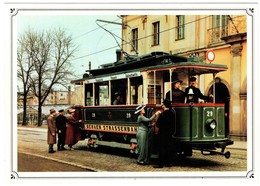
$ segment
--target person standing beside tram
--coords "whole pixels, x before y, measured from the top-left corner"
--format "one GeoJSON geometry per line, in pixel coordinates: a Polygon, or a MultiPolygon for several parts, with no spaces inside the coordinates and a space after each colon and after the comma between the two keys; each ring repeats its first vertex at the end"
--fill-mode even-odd
{"type": "Polygon", "coordinates": [[[196,87],[196,77],[191,77],[189,78],[190,86],[185,89],[186,103],[192,103],[190,102],[197,103],[199,102],[199,98],[204,100],[206,101],[210,101],[213,97],[213,95],[207,96],[203,95],[200,90],[200,89],[196,87]]]}
{"type": "Polygon", "coordinates": [[[158,139],[159,153],[158,164],[153,166],[155,168],[163,168],[164,165],[169,166],[171,166],[171,153],[170,149],[171,145],[171,138],[175,131],[175,113],[171,108],[171,101],[166,99],[164,99],[162,107],[163,111],[160,115],[156,123],[156,126],[159,128],[158,133],[158,139]]]}
{"type": "Polygon", "coordinates": [[[173,84],[172,89],[172,98],[170,97],[170,93],[171,91],[168,91],[166,94],[166,98],[167,100],[171,100],[172,103],[184,103],[185,99],[185,94],[181,89],[180,91],[180,86],[183,81],[182,81],[178,79],[174,80],[173,79],[172,86],[173,84]]]}
{"type": "Polygon", "coordinates": [[[67,144],[70,150],[74,150],[72,146],[76,144],[79,141],[80,137],[79,124],[80,122],[81,124],[82,120],[76,120],[74,117],[75,113],[75,109],[69,109],[68,112],[70,115],[67,119],[68,125],[66,133],[66,137],[65,144],[67,144]]]}
{"type": "Polygon", "coordinates": [[[57,112],[59,112],[59,116],[56,117],[56,124],[58,135],[58,151],[63,150],[67,150],[64,147],[65,144],[66,132],[67,119],[64,115],[64,110],[62,109],[57,112]]]}
{"type": "Polygon", "coordinates": [[[49,153],[53,153],[55,152],[53,148],[54,144],[56,144],[56,125],[55,120],[56,110],[54,109],[50,109],[50,114],[47,120],[48,129],[47,138],[47,142],[49,146],[49,153]]]}
{"type": "Polygon", "coordinates": [[[136,108],[135,114],[139,114],[138,118],[137,119],[138,125],[139,123],[137,134],[136,133],[137,139],[137,148],[138,154],[137,163],[141,165],[145,165],[149,164],[149,162],[151,154],[151,146],[148,144],[151,144],[148,137],[149,127],[151,127],[149,123],[150,122],[154,120],[161,112],[159,111],[156,112],[152,117],[148,118],[144,116],[145,112],[144,108],[146,107],[143,105],[141,105],[136,108]]]}

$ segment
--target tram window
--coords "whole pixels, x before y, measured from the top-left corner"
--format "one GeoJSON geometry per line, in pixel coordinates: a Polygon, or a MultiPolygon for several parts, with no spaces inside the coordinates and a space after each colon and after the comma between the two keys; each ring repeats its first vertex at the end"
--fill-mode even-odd
{"type": "Polygon", "coordinates": [[[85,87],[85,104],[86,106],[90,106],[94,105],[93,94],[93,85],[91,84],[86,84],[85,87]]]}
{"type": "Polygon", "coordinates": [[[109,101],[108,90],[108,86],[106,85],[100,85],[99,88],[99,105],[104,106],[104,105],[108,105],[109,101]]]}
{"type": "Polygon", "coordinates": [[[156,89],[154,93],[154,85],[148,85],[148,103],[151,104],[160,104],[161,102],[162,95],[161,91],[161,87],[160,85],[156,85],[156,89]],[[155,94],[155,98],[154,96],[155,94]]]}
{"type": "Polygon", "coordinates": [[[117,80],[111,81],[111,104],[112,106],[115,99],[117,98],[115,96],[118,92],[120,95],[120,101],[122,105],[126,104],[126,102],[127,96],[126,98],[127,92],[127,80],[125,79],[119,79],[121,80],[117,80]]]}

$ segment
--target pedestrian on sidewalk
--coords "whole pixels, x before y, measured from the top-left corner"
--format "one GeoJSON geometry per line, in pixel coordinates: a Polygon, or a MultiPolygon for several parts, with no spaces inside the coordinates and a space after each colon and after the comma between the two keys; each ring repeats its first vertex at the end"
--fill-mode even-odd
{"type": "Polygon", "coordinates": [[[72,146],[76,144],[80,139],[80,133],[79,124],[83,121],[81,120],[76,120],[74,116],[75,114],[75,109],[69,109],[68,112],[70,115],[67,119],[68,124],[66,132],[66,137],[65,144],[67,144],[70,150],[74,150],[72,146]]]}
{"type": "Polygon", "coordinates": [[[55,152],[53,148],[54,144],[56,144],[56,126],[55,119],[56,113],[55,109],[50,109],[50,114],[47,120],[48,128],[47,138],[47,142],[49,145],[49,153],[53,153],[55,152]]]}
{"type": "Polygon", "coordinates": [[[56,124],[58,136],[58,151],[65,150],[67,150],[64,147],[65,144],[66,132],[67,119],[64,115],[64,109],[62,109],[57,112],[59,112],[59,116],[56,117],[56,124]]]}

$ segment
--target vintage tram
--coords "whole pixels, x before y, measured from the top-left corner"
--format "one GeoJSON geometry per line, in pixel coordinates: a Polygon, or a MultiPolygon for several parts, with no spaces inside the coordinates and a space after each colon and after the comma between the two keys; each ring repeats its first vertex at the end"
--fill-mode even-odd
{"type": "MultiPolygon", "coordinates": [[[[134,153],[136,146],[136,135],[138,128],[137,117],[134,113],[136,107],[140,104],[146,104],[146,116],[149,117],[158,110],[161,109],[161,104],[167,91],[172,91],[172,79],[177,78],[183,80],[182,87],[188,86],[188,79],[192,76],[196,76],[201,79],[207,80],[213,87],[212,93],[214,94],[215,79],[218,73],[227,70],[226,65],[208,63],[202,62],[195,57],[187,58],[162,52],[153,52],[146,55],[136,57],[132,57],[112,63],[103,65],[99,69],[87,70],[82,79],[71,82],[75,84],[79,83],[83,86],[84,96],[84,105],[76,107],[77,111],[77,117],[83,121],[82,126],[82,138],[88,147],[96,147],[103,145],[128,149],[134,153]],[[120,94],[121,105],[113,105],[114,94],[120,94]]],[[[171,144],[174,149],[175,154],[191,156],[194,149],[199,150],[205,155],[221,154],[228,158],[230,158],[230,151],[225,152],[226,147],[234,142],[225,136],[225,114],[224,103],[215,103],[215,99],[212,102],[186,103],[174,103],[171,105],[176,115],[175,131],[173,135],[171,144]]],[[[158,130],[155,125],[154,134],[153,153],[156,154],[157,150],[156,143],[158,130]]]]}

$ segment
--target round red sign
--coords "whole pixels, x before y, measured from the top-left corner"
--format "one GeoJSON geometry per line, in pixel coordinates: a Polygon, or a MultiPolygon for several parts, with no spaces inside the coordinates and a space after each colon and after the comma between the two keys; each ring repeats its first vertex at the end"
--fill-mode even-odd
{"type": "Polygon", "coordinates": [[[215,54],[213,50],[208,50],[206,54],[207,59],[209,62],[213,62],[215,58],[215,54]]]}

